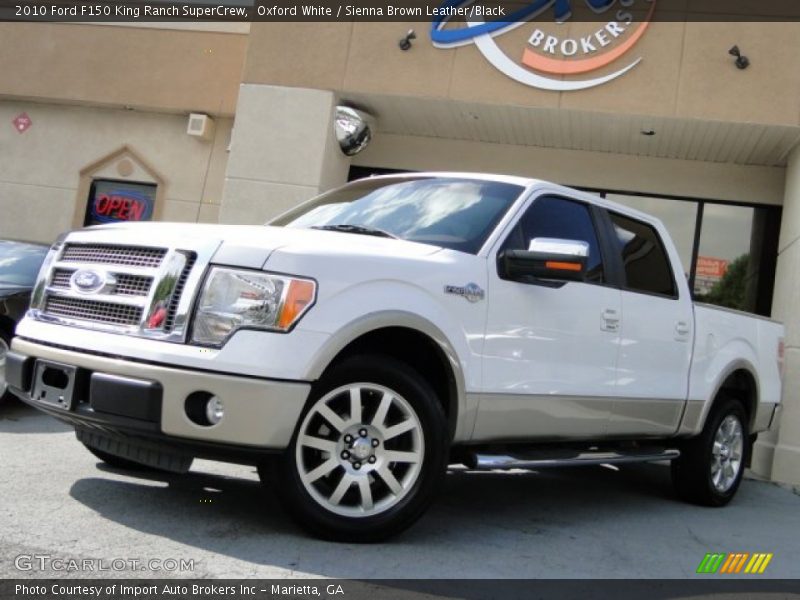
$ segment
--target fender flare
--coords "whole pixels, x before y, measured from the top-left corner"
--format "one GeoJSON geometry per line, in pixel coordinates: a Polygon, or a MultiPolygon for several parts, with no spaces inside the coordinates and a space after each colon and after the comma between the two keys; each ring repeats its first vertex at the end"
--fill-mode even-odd
{"type": "Polygon", "coordinates": [[[467,399],[464,372],[456,350],[442,330],[430,321],[416,314],[398,310],[387,310],[368,313],[350,322],[338,329],[324,345],[314,355],[305,374],[305,380],[316,381],[321,377],[325,370],[344,348],[359,337],[376,330],[391,327],[401,327],[417,331],[433,340],[444,354],[450,366],[455,381],[457,402],[455,420],[454,441],[464,441],[471,435],[476,415],[476,408],[467,406],[467,399]]]}
{"type": "Polygon", "coordinates": [[[755,401],[749,419],[751,428],[758,409],[760,394],[760,384],[756,369],[752,362],[744,358],[731,361],[719,372],[714,385],[712,394],[703,402],[700,411],[690,411],[690,406],[686,409],[680,430],[680,434],[693,436],[699,434],[705,425],[706,421],[723,385],[734,372],[742,370],[748,372],[752,378],[754,383],[755,401]]]}

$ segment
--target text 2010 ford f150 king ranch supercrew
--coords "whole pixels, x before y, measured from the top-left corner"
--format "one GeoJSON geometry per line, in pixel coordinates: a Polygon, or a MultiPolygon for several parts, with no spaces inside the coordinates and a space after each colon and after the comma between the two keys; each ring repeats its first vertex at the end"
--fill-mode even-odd
{"type": "Polygon", "coordinates": [[[676,491],[689,501],[716,506],[727,504],[738,488],[755,433],[770,427],[781,397],[782,326],[766,319],[693,303],[676,249],[659,220],[588,194],[536,180],[471,174],[415,174],[364,179],[320,196],[277,218],[269,227],[154,223],[104,226],[72,232],[55,243],[42,268],[27,316],[18,326],[7,366],[8,386],[26,402],[75,426],[79,440],[109,465],[187,471],[194,456],[255,465],[298,522],[317,535],[340,540],[376,541],[410,526],[428,506],[450,463],[478,469],[538,468],[549,465],[671,460],[676,491]]]}

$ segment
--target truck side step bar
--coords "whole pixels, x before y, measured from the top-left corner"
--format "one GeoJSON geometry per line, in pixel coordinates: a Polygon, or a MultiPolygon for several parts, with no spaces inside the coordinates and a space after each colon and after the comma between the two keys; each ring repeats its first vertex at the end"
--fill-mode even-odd
{"type": "Polygon", "coordinates": [[[676,449],[657,449],[653,448],[634,452],[610,451],[588,451],[577,453],[572,455],[554,456],[550,453],[538,457],[534,454],[525,457],[521,456],[481,454],[473,454],[467,466],[472,469],[481,470],[542,469],[540,468],[610,464],[618,464],[663,461],[670,461],[680,457],[680,451],[676,449]]]}

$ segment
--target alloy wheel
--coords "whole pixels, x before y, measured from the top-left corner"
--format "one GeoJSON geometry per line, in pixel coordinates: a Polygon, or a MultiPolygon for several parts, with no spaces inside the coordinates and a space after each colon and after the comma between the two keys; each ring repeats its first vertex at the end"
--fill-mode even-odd
{"type": "Polygon", "coordinates": [[[295,449],[298,473],[305,489],[317,503],[330,512],[347,517],[368,517],[383,513],[399,503],[413,487],[419,476],[424,458],[424,436],[420,420],[410,403],[391,389],[372,383],[352,383],[334,389],[315,402],[307,414],[298,433],[295,449]]]}
{"type": "Polygon", "coordinates": [[[720,423],[715,435],[712,449],[711,476],[712,483],[718,492],[725,493],[733,486],[742,468],[742,463],[744,448],[744,438],[742,425],[737,416],[730,414],[720,423]]]}

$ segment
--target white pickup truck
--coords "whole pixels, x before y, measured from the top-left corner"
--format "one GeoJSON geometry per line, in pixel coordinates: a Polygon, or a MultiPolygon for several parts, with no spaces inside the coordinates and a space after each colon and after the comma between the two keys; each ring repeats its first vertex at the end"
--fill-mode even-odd
{"type": "Polygon", "coordinates": [[[424,173],[360,180],[300,205],[264,227],[155,223],[93,227],[69,233],[54,244],[42,268],[29,311],[17,328],[6,366],[9,388],[27,403],[75,426],[79,440],[101,459],[115,467],[186,471],[195,457],[257,465],[263,481],[276,489],[288,511],[310,532],[329,539],[374,542],[411,525],[428,507],[450,464],[475,469],[537,469],[545,466],[671,460],[675,489],[685,500],[718,507],[729,502],[739,486],[755,434],[771,426],[781,397],[783,326],[767,319],[693,303],[679,257],[663,225],[657,219],[591,195],[541,181],[493,175],[424,173]]]}

